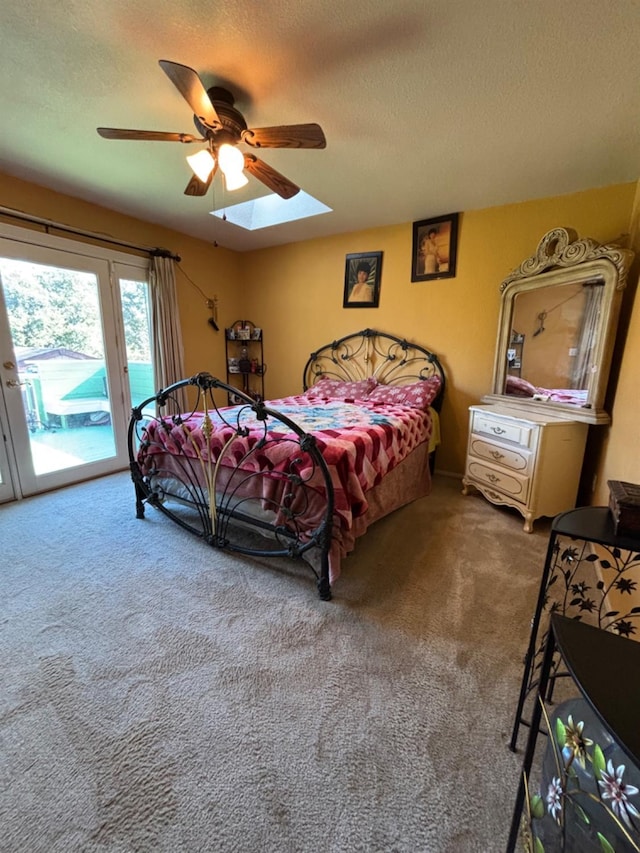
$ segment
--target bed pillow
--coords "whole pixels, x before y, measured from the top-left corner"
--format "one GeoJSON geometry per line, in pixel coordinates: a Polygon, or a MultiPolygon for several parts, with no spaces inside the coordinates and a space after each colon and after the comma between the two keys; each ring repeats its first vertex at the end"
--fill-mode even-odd
{"type": "Polygon", "coordinates": [[[319,397],[344,400],[347,399],[366,399],[371,391],[376,387],[377,383],[375,378],[372,377],[357,381],[344,381],[325,378],[321,379],[312,386],[305,392],[305,396],[310,397],[319,397]]]}
{"type": "Polygon", "coordinates": [[[506,380],[506,394],[515,396],[528,397],[532,397],[537,391],[536,387],[523,378],[510,375],[507,375],[506,380]]]}
{"type": "Polygon", "coordinates": [[[387,404],[404,405],[426,410],[436,397],[441,387],[440,377],[434,376],[425,380],[421,380],[412,384],[400,386],[387,386],[380,384],[373,389],[367,399],[370,401],[387,404]]]}

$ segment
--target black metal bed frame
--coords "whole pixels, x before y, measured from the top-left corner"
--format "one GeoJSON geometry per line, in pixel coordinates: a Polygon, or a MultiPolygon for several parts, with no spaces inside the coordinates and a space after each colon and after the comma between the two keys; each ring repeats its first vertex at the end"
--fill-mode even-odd
{"type": "MultiPolygon", "coordinates": [[[[254,557],[288,557],[301,559],[313,570],[321,600],[331,599],[329,565],[334,507],[334,494],[329,470],[314,437],[285,415],[207,373],[199,373],[159,391],[132,409],[128,432],[130,470],[135,490],[137,518],[144,518],[147,503],[213,547],[254,557]],[[208,442],[215,421],[225,440],[214,460],[203,448],[203,435],[208,442]],[[283,463],[277,471],[264,472],[259,456],[276,448],[283,463]],[[196,400],[189,412],[181,411],[182,388],[195,390],[196,400]],[[232,392],[240,404],[230,408],[225,403],[232,392]],[[174,445],[169,456],[163,437],[174,445]],[[226,401],[219,407],[214,392],[226,401]],[[263,534],[257,543],[255,533],[263,534]]],[[[304,390],[323,377],[352,381],[374,375],[383,384],[402,384],[439,375],[442,388],[431,406],[439,412],[443,398],[445,379],[438,357],[424,348],[389,334],[367,329],[344,337],[312,353],[304,371],[304,390]]]]}
{"type": "Polygon", "coordinates": [[[356,381],[374,376],[381,385],[402,385],[438,376],[441,382],[440,391],[431,405],[437,412],[441,411],[446,381],[444,370],[438,356],[418,344],[412,343],[403,338],[373,329],[367,328],[359,332],[344,336],[322,347],[311,354],[303,370],[303,386],[305,391],[323,377],[347,381],[356,381]]]}
{"type": "Polygon", "coordinates": [[[308,434],[286,416],[206,373],[201,373],[170,386],[133,409],[128,432],[130,469],[135,488],[137,518],[144,518],[145,504],[154,506],[178,524],[214,547],[251,556],[302,558],[315,572],[320,598],[331,599],[328,562],[333,514],[333,492],[330,473],[313,435],[308,434]],[[280,471],[266,473],[260,469],[259,456],[281,442],[286,442],[286,462],[280,471]],[[217,459],[203,451],[201,437],[211,435],[214,420],[225,433],[224,445],[217,459]],[[320,518],[311,529],[305,523],[305,516],[317,495],[318,478],[326,491],[326,501],[320,518]],[[197,389],[197,401],[189,413],[167,414],[168,410],[178,411],[177,390],[191,386],[197,389]],[[150,426],[176,438],[180,452],[165,456],[165,443],[155,438],[150,426]],[[234,394],[241,403],[231,408],[219,407],[214,398],[214,390],[234,394]],[[268,495],[264,482],[268,478],[279,482],[276,494],[268,495]],[[187,422],[197,413],[202,413],[200,432],[195,430],[187,422]],[[265,534],[256,544],[247,536],[247,528],[265,534]],[[319,571],[307,560],[312,550],[319,554],[319,571]],[[277,423],[284,424],[287,430],[281,434],[272,431],[277,423]],[[254,437],[248,447],[249,423],[254,437]],[[260,428],[259,439],[255,439],[256,423],[260,428]],[[157,407],[157,416],[150,412],[157,407]]]}

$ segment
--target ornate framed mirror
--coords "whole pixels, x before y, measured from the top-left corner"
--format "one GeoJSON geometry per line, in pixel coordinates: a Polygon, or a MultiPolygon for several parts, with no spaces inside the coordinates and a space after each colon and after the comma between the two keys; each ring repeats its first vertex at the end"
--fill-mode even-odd
{"type": "Polygon", "coordinates": [[[573,230],[559,227],[548,232],[541,240],[534,255],[528,258],[503,281],[492,393],[482,399],[523,410],[551,414],[571,420],[594,424],[609,423],[609,416],[603,409],[621,300],[634,252],[612,244],[600,244],[590,238],[579,239],[573,230]]]}

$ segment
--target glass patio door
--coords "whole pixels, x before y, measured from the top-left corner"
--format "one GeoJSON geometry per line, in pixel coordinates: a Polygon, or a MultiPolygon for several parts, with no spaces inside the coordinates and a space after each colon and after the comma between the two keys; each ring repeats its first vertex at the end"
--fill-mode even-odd
{"type": "MultiPolygon", "coordinates": [[[[103,258],[0,238],[0,375],[7,428],[3,445],[6,462],[0,454],[0,500],[21,497],[127,468],[126,428],[131,405],[125,347],[126,323],[122,317],[119,265],[103,258]]],[[[144,272],[122,266],[127,279],[144,278],[144,272]]]]}

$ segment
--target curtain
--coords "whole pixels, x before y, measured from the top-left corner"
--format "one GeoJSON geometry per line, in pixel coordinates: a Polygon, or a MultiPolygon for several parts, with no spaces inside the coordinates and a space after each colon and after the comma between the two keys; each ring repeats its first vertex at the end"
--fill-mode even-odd
{"type": "Polygon", "coordinates": [[[593,350],[596,344],[596,331],[598,327],[598,320],[604,287],[599,283],[585,283],[585,304],[577,341],[577,354],[572,377],[572,389],[588,389],[593,359],[593,350]]]}
{"type": "MultiPolygon", "coordinates": [[[[183,353],[183,346],[178,307],[174,259],[159,253],[151,256],[149,283],[150,287],[152,333],[154,356],[154,376],[156,389],[166,388],[173,383],[184,378],[183,353]]],[[[175,394],[180,411],[187,411],[187,396],[184,388],[175,394]]]]}

